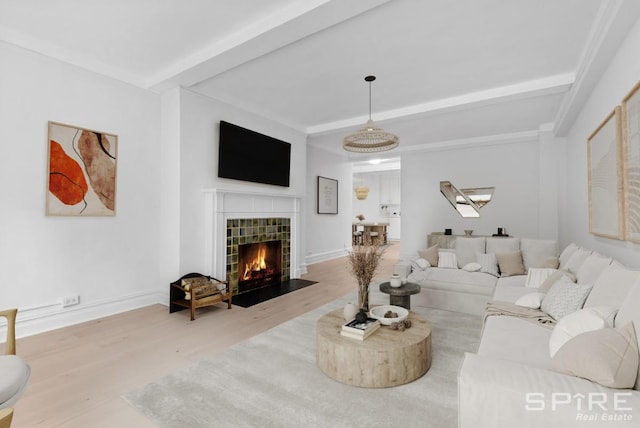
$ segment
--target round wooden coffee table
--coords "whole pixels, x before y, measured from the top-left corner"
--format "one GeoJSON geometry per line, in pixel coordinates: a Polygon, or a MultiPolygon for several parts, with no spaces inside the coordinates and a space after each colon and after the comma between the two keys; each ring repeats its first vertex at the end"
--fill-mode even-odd
{"type": "Polygon", "coordinates": [[[419,284],[408,282],[396,288],[390,286],[390,282],[382,282],[379,286],[380,291],[390,295],[390,304],[392,305],[404,307],[405,309],[410,310],[410,296],[421,292],[421,288],[419,284]]]}
{"type": "Polygon", "coordinates": [[[392,330],[384,325],[363,341],[342,336],[340,332],[344,321],[342,308],[322,316],[317,323],[317,343],[316,358],[318,367],[328,376],[338,381],[349,385],[374,388],[389,387],[405,384],[419,378],[429,370],[431,363],[431,327],[425,319],[414,313],[410,313],[408,318],[412,323],[412,327],[403,331],[392,330]]]}

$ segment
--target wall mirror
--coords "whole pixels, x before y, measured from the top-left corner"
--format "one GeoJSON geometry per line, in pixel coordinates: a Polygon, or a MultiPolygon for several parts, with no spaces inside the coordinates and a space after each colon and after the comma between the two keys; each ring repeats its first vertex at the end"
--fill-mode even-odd
{"type": "Polygon", "coordinates": [[[467,218],[480,217],[480,208],[490,202],[496,187],[469,188],[457,189],[450,181],[440,181],[440,191],[458,213],[463,217],[467,218]]]}

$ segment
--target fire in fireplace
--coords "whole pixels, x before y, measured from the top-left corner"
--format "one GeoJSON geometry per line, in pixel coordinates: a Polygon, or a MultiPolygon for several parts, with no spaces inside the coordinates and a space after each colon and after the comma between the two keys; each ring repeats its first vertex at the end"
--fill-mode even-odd
{"type": "Polygon", "coordinates": [[[238,245],[238,291],[240,293],[254,289],[281,283],[282,257],[282,241],[278,240],[256,243],[238,245]]]}

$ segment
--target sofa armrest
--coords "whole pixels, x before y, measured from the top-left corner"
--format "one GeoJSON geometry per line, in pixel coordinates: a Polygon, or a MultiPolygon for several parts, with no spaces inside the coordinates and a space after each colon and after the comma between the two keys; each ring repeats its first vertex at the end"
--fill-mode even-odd
{"type": "Polygon", "coordinates": [[[585,421],[591,421],[589,426],[636,426],[640,420],[640,391],[625,389],[611,389],[587,380],[544,369],[505,360],[484,357],[467,353],[458,374],[459,428],[486,428],[514,426],[522,428],[585,426],[585,421]]]}
{"type": "Polygon", "coordinates": [[[400,275],[401,278],[407,277],[411,274],[412,268],[411,269],[411,264],[407,262],[400,262],[396,264],[395,264],[393,269],[393,273],[396,274],[400,275]]]}

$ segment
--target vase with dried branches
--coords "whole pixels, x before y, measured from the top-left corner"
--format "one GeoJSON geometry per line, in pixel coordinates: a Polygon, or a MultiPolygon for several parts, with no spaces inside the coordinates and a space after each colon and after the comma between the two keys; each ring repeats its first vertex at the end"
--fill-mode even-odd
{"type": "Polygon", "coordinates": [[[350,270],[357,280],[358,284],[358,306],[360,310],[369,311],[369,286],[377,270],[384,251],[384,247],[370,242],[366,242],[361,245],[355,245],[349,253],[348,258],[350,270]]]}

